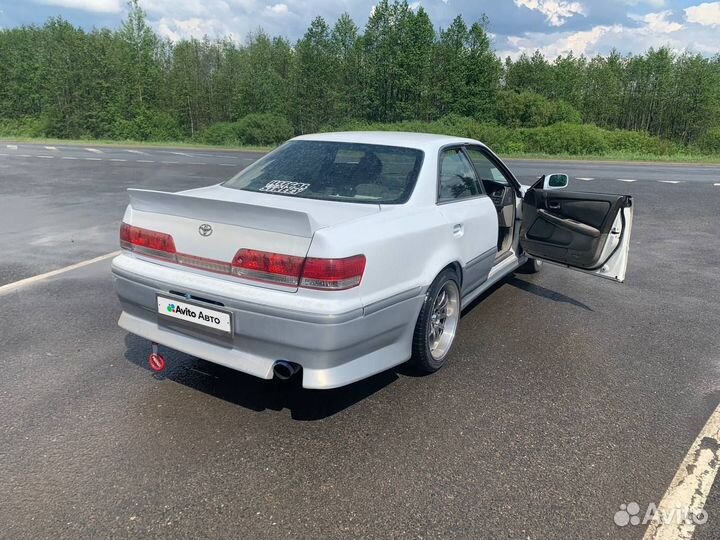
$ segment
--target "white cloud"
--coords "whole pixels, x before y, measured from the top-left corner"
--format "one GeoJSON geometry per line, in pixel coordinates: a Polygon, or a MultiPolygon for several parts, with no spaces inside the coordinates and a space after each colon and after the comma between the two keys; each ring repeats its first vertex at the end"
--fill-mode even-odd
{"type": "Polygon", "coordinates": [[[409,4],[409,8],[413,11],[417,11],[420,7],[421,6],[421,2],[419,1],[415,1],[409,4]]]}
{"type": "Polygon", "coordinates": [[[122,9],[125,3],[121,0],[35,0],[36,3],[94,12],[109,13],[119,13],[122,9]]]}
{"type": "Polygon", "coordinates": [[[561,26],[570,18],[576,15],[586,15],[584,6],[580,2],[561,0],[514,0],[514,4],[542,13],[550,25],[555,26],[561,26]]]}
{"type": "Polygon", "coordinates": [[[676,32],[684,28],[682,24],[675,22],[669,21],[668,18],[673,13],[669,10],[659,12],[642,15],[630,15],[631,18],[637,21],[644,22],[646,25],[646,29],[655,33],[669,33],[676,32]]]}
{"type": "Polygon", "coordinates": [[[619,34],[624,28],[619,25],[611,26],[597,26],[588,31],[572,32],[567,32],[559,34],[538,34],[534,33],[523,36],[512,36],[507,39],[512,49],[498,53],[501,57],[510,56],[515,58],[522,53],[529,53],[539,50],[549,59],[572,52],[577,56],[582,54],[591,55],[599,41],[611,34],[619,34]]]}
{"type": "Polygon", "coordinates": [[[288,6],[287,5],[283,3],[279,3],[272,6],[267,6],[266,9],[267,10],[276,15],[284,15],[288,14],[289,10],[288,6]]]}
{"type": "Polygon", "coordinates": [[[200,39],[206,36],[212,37],[223,36],[227,36],[237,40],[238,36],[225,24],[217,20],[201,18],[194,18],[180,19],[169,17],[163,17],[154,24],[158,33],[161,37],[176,41],[186,38],[196,38],[200,39]]]}
{"type": "Polygon", "coordinates": [[[507,44],[504,50],[497,52],[503,57],[508,56],[516,58],[523,53],[531,53],[538,50],[549,58],[553,58],[573,52],[576,56],[581,54],[592,56],[599,53],[606,54],[613,49],[617,49],[624,53],[642,53],[651,48],[667,47],[679,53],[689,51],[706,55],[715,55],[720,48],[720,33],[704,19],[705,26],[694,24],[682,24],[669,20],[670,10],[631,17],[642,24],[637,26],[611,25],[598,25],[589,30],[576,32],[528,33],[521,36],[511,36],[507,38],[507,44]]]}
{"type": "Polygon", "coordinates": [[[705,26],[720,26],[720,2],[713,2],[709,3],[703,3],[696,6],[689,7],[684,10],[688,22],[694,23],[705,26]]]}

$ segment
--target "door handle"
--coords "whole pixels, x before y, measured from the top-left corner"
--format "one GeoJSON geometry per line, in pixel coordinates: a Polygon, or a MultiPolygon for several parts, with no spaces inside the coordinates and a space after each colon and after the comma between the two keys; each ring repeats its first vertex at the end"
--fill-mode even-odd
{"type": "Polygon", "coordinates": [[[560,202],[549,201],[548,206],[549,209],[558,210],[562,207],[561,206],[560,202]]]}
{"type": "Polygon", "coordinates": [[[453,227],[453,235],[457,237],[463,236],[464,232],[464,225],[462,224],[455,224],[453,227]]]}

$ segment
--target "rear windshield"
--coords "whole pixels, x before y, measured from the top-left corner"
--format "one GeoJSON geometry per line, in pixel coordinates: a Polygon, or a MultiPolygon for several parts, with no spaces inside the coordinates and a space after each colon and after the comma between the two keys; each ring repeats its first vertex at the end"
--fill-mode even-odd
{"type": "Polygon", "coordinates": [[[287,196],[325,200],[335,200],[349,202],[383,204],[397,204],[406,202],[413,190],[423,159],[423,152],[415,149],[388,146],[348,143],[309,141],[290,141],[242,171],[222,185],[228,187],[248,191],[270,193],[287,196]]]}

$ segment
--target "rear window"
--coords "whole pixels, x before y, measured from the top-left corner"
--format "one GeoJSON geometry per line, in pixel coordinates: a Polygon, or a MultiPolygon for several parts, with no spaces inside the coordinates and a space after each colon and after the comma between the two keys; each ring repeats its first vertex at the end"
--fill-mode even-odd
{"type": "Polygon", "coordinates": [[[270,193],[293,197],[363,203],[386,204],[399,204],[407,201],[415,185],[423,160],[423,152],[417,149],[365,144],[310,141],[290,141],[242,171],[222,185],[227,187],[248,191],[270,193]]]}

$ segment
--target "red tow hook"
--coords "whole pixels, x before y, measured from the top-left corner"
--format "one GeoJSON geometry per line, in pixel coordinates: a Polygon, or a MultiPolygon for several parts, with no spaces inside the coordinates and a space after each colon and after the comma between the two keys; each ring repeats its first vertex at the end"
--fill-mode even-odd
{"type": "Polygon", "coordinates": [[[165,359],[158,351],[158,343],[152,343],[152,352],[148,358],[150,369],[156,372],[162,372],[166,367],[166,363],[165,359]]]}

